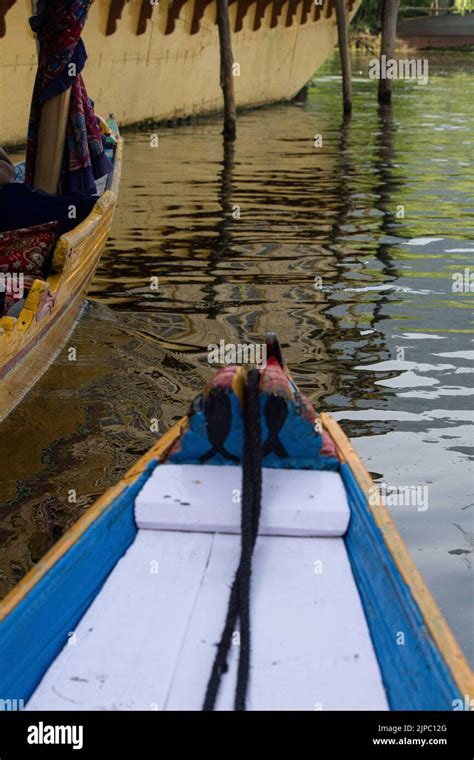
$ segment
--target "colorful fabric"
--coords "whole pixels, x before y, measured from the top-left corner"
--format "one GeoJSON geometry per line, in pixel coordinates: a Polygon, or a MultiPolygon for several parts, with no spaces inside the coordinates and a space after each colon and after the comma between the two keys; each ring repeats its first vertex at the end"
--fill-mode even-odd
{"type": "Polygon", "coordinates": [[[0,273],[22,274],[26,277],[37,278],[43,278],[52,256],[59,231],[59,222],[53,221],[42,225],[5,232],[0,234],[0,273]]]}
{"type": "Polygon", "coordinates": [[[100,128],[93,109],[93,103],[88,96],[82,77],[78,76],[72,87],[70,113],[69,117],[65,150],[61,176],[61,190],[63,194],[74,195],[91,195],[96,193],[96,187],[95,180],[111,172],[113,167],[104,152],[104,145],[100,128]]]}
{"type": "Polygon", "coordinates": [[[112,113],[107,121],[99,117],[98,118],[99,124],[103,138],[105,141],[105,148],[113,148],[116,146],[119,135],[120,135],[118,127],[112,113]]]}
{"type": "Polygon", "coordinates": [[[51,98],[71,88],[69,116],[61,177],[61,190],[63,194],[90,195],[96,192],[95,179],[111,172],[112,166],[104,153],[101,134],[94,112],[92,100],[88,97],[81,74],[87,57],[81,35],[92,0],[38,0],[37,14],[30,19],[30,26],[39,38],[39,60],[30,113],[26,159],[26,183],[33,184],[38,142],[38,131],[42,105],[51,98]]]}

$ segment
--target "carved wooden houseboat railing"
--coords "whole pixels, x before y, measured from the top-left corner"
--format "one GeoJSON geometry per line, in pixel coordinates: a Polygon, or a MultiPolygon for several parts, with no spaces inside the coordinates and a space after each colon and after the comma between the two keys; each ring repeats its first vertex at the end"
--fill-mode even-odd
{"type": "MultiPolygon", "coordinates": [[[[295,19],[301,24],[305,24],[310,20],[317,21],[322,17],[327,19],[333,17],[335,6],[334,0],[322,0],[321,4],[317,4],[314,0],[229,0],[229,6],[238,3],[233,32],[237,33],[243,29],[243,22],[252,7],[255,6],[253,26],[254,32],[260,28],[268,6],[272,6],[270,22],[270,28],[275,28],[278,24],[283,15],[285,27],[291,27],[295,19]],[[286,3],[288,5],[286,14],[282,13],[286,3]]],[[[191,34],[199,33],[201,22],[207,8],[214,0],[171,0],[168,6],[165,34],[172,34],[176,27],[176,23],[185,4],[194,1],[190,29],[191,34]]],[[[105,35],[110,36],[116,32],[125,7],[129,4],[129,0],[111,0],[105,28],[105,35]]],[[[136,36],[146,33],[148,22],[152,20],[154,13],[158,11],[159,5],[154,5],[148,0],[141,0],[136,30],[136,36]]],[[[18,0],[0,0],[0,38],[5,37],[7,30],[7,13],[15,4],[18,0]]],[[[348,10],[352,11],[355,0],[348,0],[347,4],[348,10]]]]}

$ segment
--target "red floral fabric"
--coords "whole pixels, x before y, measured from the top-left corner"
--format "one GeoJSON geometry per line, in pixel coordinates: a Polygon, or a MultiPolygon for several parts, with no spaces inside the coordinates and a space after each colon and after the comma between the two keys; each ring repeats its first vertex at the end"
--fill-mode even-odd
{"type": "Polygon", "coordinates": [[[51,259],[59,231],[59,224],[56,220],[42,225],[0,233],[0,273],[21,273],[32,278],[40,278],[44,277],[45,268],[51,259]]]}

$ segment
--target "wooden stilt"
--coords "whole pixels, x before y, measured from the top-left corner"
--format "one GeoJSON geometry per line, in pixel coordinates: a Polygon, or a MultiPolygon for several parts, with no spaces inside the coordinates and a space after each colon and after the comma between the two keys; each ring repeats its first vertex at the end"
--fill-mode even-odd
{"type": "Polygon", "coordinates": [[[233,75],[233,60],[230,23],[228,5],[228,0],[217,0],[217,18],[220,46],[220,83],[223,91],[224,103],[224,128],[223,132],[226,138],[234,140],[236,136],[236,116],[233,75]]]}
{"type": "Polygon", "coordinates": [[[63,153],[65,143],[71,88],[49,100],[42,106],[39,126],[37,154],[35,167],[34,182],[35,188],[51,194],[57,193],[63,153]]]}
{"type": "MultiPolygon", "coordinates": [[[[380,56],[380,69],[381,75],[383,70],[382,61],[382,57],[385,56],[385,62],[394,57],[398,14],[400,0],[383,0],[381,22],[382,20],[382,34],[380,56]]],[[[392,80],[380,75],[378,91],[378,101],[382,104],[387,105],[391,103],[392,87],[392,80]]]]}
{"type": "Polygon", "coordinates": [[[345,0],[335,0],[338,34],[338,43],[340,56],[342,75],[343,97],[343,110],[345,114],[351,113],[352,107],[352,93],[351,70],[349,51],[347,25],[347,16],[345,0]]]}

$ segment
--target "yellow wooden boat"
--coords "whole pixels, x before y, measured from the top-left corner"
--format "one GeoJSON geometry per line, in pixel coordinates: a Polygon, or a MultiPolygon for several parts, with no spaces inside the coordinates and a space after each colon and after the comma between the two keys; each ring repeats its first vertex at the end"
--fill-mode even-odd
{"type": "Polygon", "coordinates": [[[83,300],[92,279],[109,234],[118,193],[121,171],[123,139],[119,138],[114,153],[114,172],[108,176],[102,193],[90,201],[91,210],[75,227],[60,236],[55,246],[50,273],[46,279],[35,279],[20,313],[16,316],[4,316],[0,318],[0,421],[5,418],[31,388],[52,362],[73,329],[83,304],[83,300]]]}

